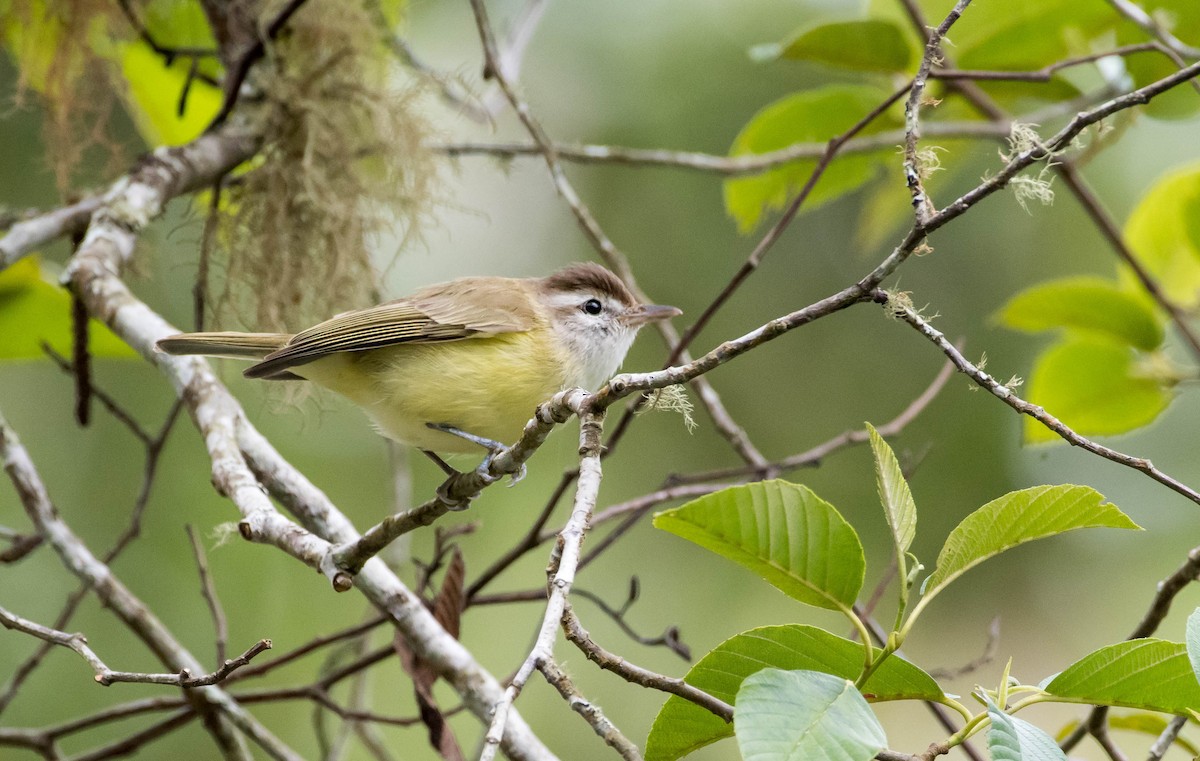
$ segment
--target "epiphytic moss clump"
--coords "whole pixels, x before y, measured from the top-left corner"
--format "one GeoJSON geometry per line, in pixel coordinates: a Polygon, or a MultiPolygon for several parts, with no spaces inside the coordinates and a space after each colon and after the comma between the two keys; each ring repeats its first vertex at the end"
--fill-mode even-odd
{"type": "MultiPolygon", "coordinates": [[[[376,301],[377,273],[369,255],[370,243],[388,235],[413,236],[435,200],[436,167],[422,140],[426,128],[413,90],[399,91],[389,81],[388,59],[379,46],[380,35],[362,4],[323,0],[311,0],[292,19],[285,33],[270,45],[255,84],[264,101],[247,111],[260,121],[267,140],[256,163],[226,194],[223,234],[218,236],[225,259],[223,282],[214,287],[220,311],[232,308],[245,323],[258,330],[296,330],[334,313],[376,301]]],[[[269,2],[262,18],[271,19],[276,11],[269,2]]]]}
{"type": "Polygon", "coordinates": [[[42,135],[48,164],[60,193],[65,194],[80,179],[78,170],[85,159],[101,159],[104,165],[99,174],[110,174],[125,161],[126,153],[113,134],[111,120],[117,106],[112,68],[106,64],[106,53],[116,45],[114,36],[120,31],[115,3],[104,0],[12,0],[0,3],[0,36],[18,71],[13,105],[26,108],[34,95],[44,114],[42,135]]]}

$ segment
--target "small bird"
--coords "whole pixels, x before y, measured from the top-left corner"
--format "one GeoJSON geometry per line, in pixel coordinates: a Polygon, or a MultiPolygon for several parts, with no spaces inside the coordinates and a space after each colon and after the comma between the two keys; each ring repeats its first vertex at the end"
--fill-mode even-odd
{"type": "Polygon", "coordinates": [[[257,360],[243,372],[246,377],[273,380],[307,380],[342,395],[363,409],[383,436],[431,453],[462,454],[515,442],[537,406],[561,389],[579,386],[594,391],[617,371],[642,325],[682,314],[676,307],[641,304],[617,276],[598,264],[574,264],[543,278],[466,277],[427,287],[407,297],[365,309],[343,313],[296,334],[220,332],[180,334],[158,341],[159,350],[176,355],[199,355],[257,360]]]}

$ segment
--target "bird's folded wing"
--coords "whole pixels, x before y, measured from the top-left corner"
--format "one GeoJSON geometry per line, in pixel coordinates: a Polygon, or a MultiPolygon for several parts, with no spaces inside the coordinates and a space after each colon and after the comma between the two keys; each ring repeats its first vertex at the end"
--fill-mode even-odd
{"type": "Polygon", "coordinates": [[[531,312],[503,304],[483,303],[459,293],[421,295],[339,315],[295,335],[285,345],[245,371],[245,376],[254,378],[275,376],[288,368],[303,364],[333,353],[363,351],[403,343],[427,343],[460,340],[480,335],[525,331],[533,327],[535,319],[531,312]]]}

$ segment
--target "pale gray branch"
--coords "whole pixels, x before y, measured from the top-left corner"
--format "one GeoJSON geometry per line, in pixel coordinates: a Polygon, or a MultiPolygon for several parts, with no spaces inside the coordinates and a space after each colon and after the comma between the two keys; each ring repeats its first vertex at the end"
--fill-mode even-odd
{"type": "MultiPolygon", "coordinates": [[[[204,673],[203,667],[174,637],[150,610],[114,576],[108,567],[93,555],[62,519],[53,505],[27,452],[13,431],[0,416],[0,457],[29,517],[68,569],[95,589],[97,595],[150,649],[167,666],[178,671],[204,673]]],[[[273,758],[283,761],[299,761],[300,757],[272,734],[227,693],[217,686],[198,687],[194,693],[204,705],[213,710],[256,742],[273,758]]],[[[223,748],[227,757],[249,759],[249,752],[236,733],[222,733],[221,738],[231,738],[235,745],[223,748]]]]}
{"type": "Polygon", "coordinates": [[[29,253],[50,242],[83,229],[91,215],[103,203],[99,196],[90,196],[80,201],[13,224],[0,239],[0,272],[29,253]]]}
{"type": "Polygon", "coordinates": [[[480,761],[488,761],[494,758],[515,701],[534,670],[553,659],[553,645],[580,560],[582,546],[598,497],[602,474],[601,457],[601,438],[604,411],[595,411],[587,404],[592,397],[585,397],[574,410],[580,421],[580,462],[574,502],[570,517],[560,534],[560,539],[551,555],[546,609],[534,645],[514,675],[501,700],[496,703],[491,723],[485,736],[480,761]]]}
{"type": "MultiPolygon", "coordinates": [[[[88,645],[86,637],[81,633],[67,633],[43,626],[18,616],[0,607],[0,624],[9,629],[14,629],[51,643],[69,648],[81,656],[95,672],[95,682],[105,686],[121,682],[169,685],[184,688],[191,688],[216,684],[224,680],[230,673],[248,664],[255,656],[271,647],[271,640],[261,640],[235,659],[225,660],[218,669],[210,673],[194,677],[186,668],[177,673],[164,674],[117,671],[110,669],[88,645]]],[[[7,424],[0,417],[0,429],[7,424]]],[[[1,429],[0,436],[8,435],[1,429]]]]}
{"type": "Polygon", "coordinates": [[[559,693],[573,710],[585,719],[597,735],[626,761],[644,761],[640,751],[604,714],[598,705],[586,699],[574,685],[565,672],[553,661],[543,661],[539,666],[539,670],[547,680],[559,693]]]}

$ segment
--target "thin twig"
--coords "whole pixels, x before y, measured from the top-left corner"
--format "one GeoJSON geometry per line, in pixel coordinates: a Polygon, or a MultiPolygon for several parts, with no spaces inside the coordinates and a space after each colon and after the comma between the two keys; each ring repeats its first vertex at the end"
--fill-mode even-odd
{"type": "Polygon", "coordinates": [[[201,592],[210,611],[214,626],[215,634],[215,648],[218,662],[225,662],[228,629],[226,617],[217,595],[215,586],[210,575],[202,544],[192,525],[188,523],[185,527],[191,544],[201,583],[201,592]]]}
{"type": "MultiPolygon", "coordinates": [[[[664,646],[688,663],[691,659],[691,649],[681,640],[679,628],[674,625],[669,626],[661,635],[650,637],[639,634],[628,622],[625,616],[635,599],[639,582],[636,576],[631,579],[631,595],[620,609],[613,608],[598,595],[583,588],[575,588],[575,594],[590,601],[615,623],[625,635],[639,644],[650,647],[664,646]]],[[[581,560],[579,567],[582,569],[584,565],[581,560]]]]}
{"type": "Polygon", "coordinates": [[[223,85],[224,97],[221,108],[208,125],[206,132],[211,132],[224,123],[232,112],[241,94],[242,88],[252,66],[266,54],[266,41],[275,39],[290,19],[304,4],[307,0],[289,0],[286,4],[265,28],[265,35],[256,37],[251,45],[241,55],[231,69],[226,72],[223,85]]]}
{"type": "Polygon", "coordinates": [[[1192,59],[1200,58],[1200,49],[1184,43],[1167,30],[1150,14],[1131,0],[1106,0],[1110,5],[1119,13],[1140,27],[1149,34],[1180,55],[1192,59]]]}
{"type": "MultiPolygon", "coordinates": [[[[105,605],[169,667],[189,674],[204,672],[198,662],[105,565],[99,561],[67,526],[51,501],[36,469],[16,434],[0,416],[0,458],[28,515],[69,570],[92,587],[105,605]]],[[[249,753],[240,734],[232,731],[234,726],[258,744],[274,758],[298,761],[300,757],[272,734],[223,690],[214,686],[200,686],[192,693],[198,698],[197,707],[210,718],[208,727],[227,758],[249,758],[249,753]]]]}
{"type": "Polygon", "coordinates": [[[1176,739],[1188,720],[1188,716],[1174,716],[1150,748],[1146,761],[1161,761],[1167,751],[1176,739]]]}
{"type": "Polygon", "coordinates": [[[628,739],[604,714],[600,707],[589,701],[581,694],[563,670],[552,661],[543,661],[539,666],[540,671],[550,684],[554,687],[573,710],[585,719],[599,737],[626,761],[642,761],[643,757],[637,746],[628,739]]]}
{"type": "MultiPolygon", "coordinates": [[[[528,679],[541,664],[552,660],[555,637],[575,578],[583,541],[598,497],[602,472],[600,459],[604,411],[595,411],[583,401],[575,410],[580,422],[579,471],[572,513],[551,556],[546,609],[534,645],[514,675],[502,699],[495,706],[492,720],[485,736],[480,761],[489,761],[495,757],[512,707],[528,679]]],[[[479,0],[472,0],[477,8],[479,0]]]]}
{"type": "Polygon", "coordinates": [[[930,78],[941,80],[1011,81],[1036,82],[1049,82],[1057,72],[1080,65],[1094,62],[1111,57],[1122,57],[1143,52],[1157,52],[1170,56],[1171,51],[1162,44],[1157,42],[1124,45],[1108,50],[1061,60],[1045,66],[1040,69],[1029,71],[968,70],[953,68],[936,68],[930,71],[930,78]]]}
{"type": "Polygon", "coordinates": [[[847,142],[859,134],[902,97],[910,89],[908,84],[896,90],[844,132],[830,140],[804,184],[777,220],[750,253],[742,265],[719,293],[683,334],[670,353],[664,364],[669,366],[675,363],[716,313],[721,309],[737,290],[758,268],[766,255],[790,225],[827,169],[847,142]]]}
{"type": "Polygon", "coordinates": [[[944,335],[908,306],[897,303],[882,291],[876,291],[876,299],[887,305],[890,313],[907,323],[936,345],[955,365],[958,369],[980,386],[1020,413],[1033,418],[1071,444],[1113,462],[1139,471],[1200,506],[1200,493],[1158,469],[1148,459],[1131,456],[1092,441],[1076,432],[1039,406],[1032,404],[1016,395],[1012,389],[997,380],[964,357],[958,349],[946,339],[944,335]]]}
{"type": "Polygon", "coordinates": [[[959,0],[943,21],[928,34],[923,56],[917,72],[913,79],[905,108],[904,175],[910,192],[917,226],[923,228],[935,212],[935,207],[925,190],[922,177],[923,170],[918,154],[917,146],[920,133],[919,113],[926,85],[935,64],[941,61],[941,43],[949,30],[972,0],[959,0]]]}
{"type": "Polygon", "coordinates": [[[0,625],[26,633],[45,641],[71,649],[81,656],[95,672],[95,682],[105,686],[120,682],[170,685],[185,688],[191,688],[215,684],[223,680],[230,673],[248,663],[255,656],[271,647],[270,640],[261,640],[237,658],[224,661],[216,671],[194,678],[186,668],[175,674],[160,674],[116,671],[109,668],[87,644],[87,638],[82,633],[68,633],[49,628],[24,619],[0,607],[0,625]]]}
{"type": "Polygon", "coordinates": [[[713,696],[688,684],[683,680],[656,673],[630,663],[624,658],[606,650],[594,642],[584,628],[568,603],[564,608],[561,623],[567,639],[577,646],[587,657],[601,668],[612,672],[629,682],[675,695],[696,704],[728,722],[733,720],[733,707],[713,696]]]}
{"type": "MultiPolygon", "coordinates": [[[[734,177],[759,174],[799,161],[819,159],[829,147],[827,142],[799,143],[769,152],[730,156],[691,151],[629,148],[617,146],[555,143],[552,148],[560,160],[584,164],[605,164],[683,169],[734,177]]],[[[430,144],[431,149],[451,157],[492,156],[499,158],[540,157],[543,149],[536,143],[494,142],[436,142],[430,144]]],[[[1004,139],[1012,130],[987,122],[936,122],[923,126],[924,135],[930,137],[957,138],[987,138],[1004,139]]],[[[842,155],[893,151],[904,141],[904,130],[895,129],[858,137],[847,141],[839,151],[842,155]]],[[[1045,120],[1049,114],[1039,112],[1023,118],[1045,120]]]]}

